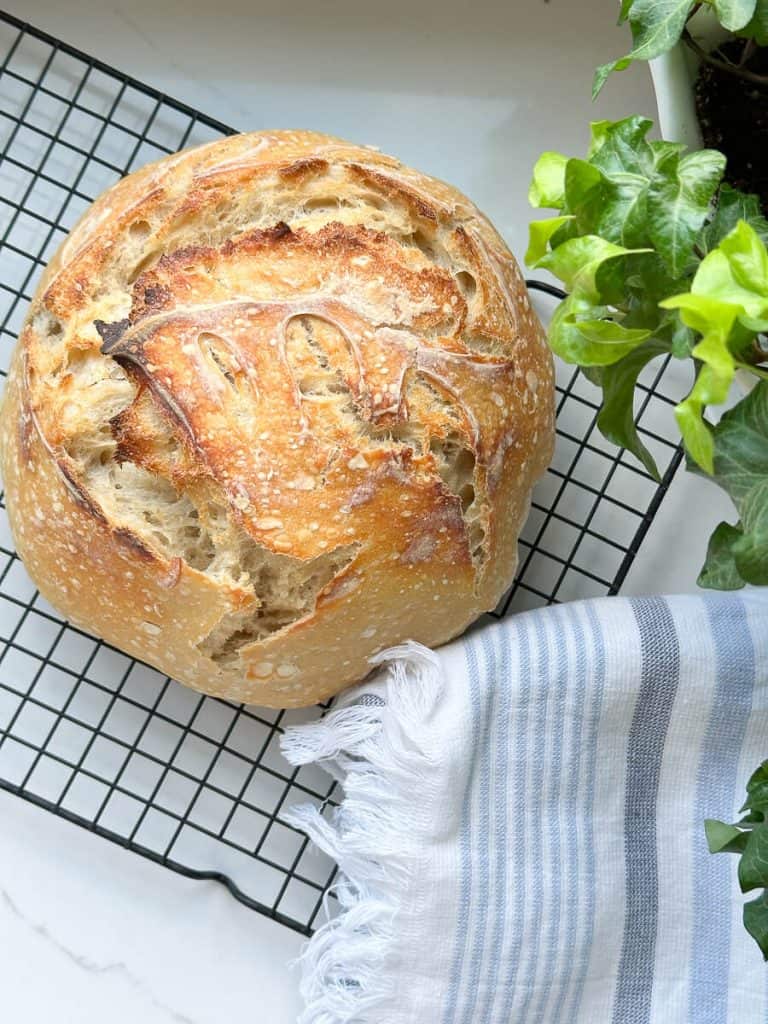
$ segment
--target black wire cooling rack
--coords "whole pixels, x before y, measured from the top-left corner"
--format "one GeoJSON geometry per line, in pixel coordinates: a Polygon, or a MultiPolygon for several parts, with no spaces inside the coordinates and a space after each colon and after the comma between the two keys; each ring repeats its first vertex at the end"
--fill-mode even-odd
{"type": "MultiPolygon", "coordinates": [[[[317,710],[273,712],[200,696],[65,622],[38,594],[13,550],[4,505],[0,502],[0,787],[184,875],[221,881],[245,904],[305,934],[312,932],[335,866],[281,819],[283,809],[298,801],[323,806],[333,793],[330,778],[316,768],[291,769],[279,754],[278,739],[284,726],[316,716],[317,710]]],[[[175,150],[225,135],[233,130],[6,14],[0,14],[0,371],[4,374],[39,273],[83,209],[123,174],[175,150]]],[[[596,431],[595,389],[570,367],[558,366],[558,439],[554,465],[538,488],[522,539],[518,578],[495,615],[556,601],[617,593],[679,463],[681,454],[672,442],[671,407],[681,396],[663,369],[645,380],[637,413],[640,431],[662,467],[663,481],[659,487],[626,453],[614,450],[596,431]]]]}

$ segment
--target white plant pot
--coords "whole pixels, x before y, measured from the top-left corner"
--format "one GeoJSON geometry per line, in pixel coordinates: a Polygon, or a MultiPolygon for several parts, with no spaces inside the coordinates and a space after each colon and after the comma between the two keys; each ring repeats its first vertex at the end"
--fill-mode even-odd
{"type": "Polygon", "coordinates": [[[700,130],[696,114],[693,89],[698,63],[692,51],[680,42],[676,47],[649,63],[657,103],[660,135],[665,139],[682,142],[692,149],[701,148],[702,143],[700,130]]]}
{"type": "MultiPolygon", "coordinates": [[[[684,143],[691,148],[701,148],[702,142],[694,101],[694,85],[700,63],[695,53],[681,41],[672,50],[650,62],[650,67],[659,115],[659,128],[663,138],[684,143]]],[[[727,35],[709,8],[702,8],[688,25],[691,33],[702,48],[707,51],[714,49],[727,35]]]]}

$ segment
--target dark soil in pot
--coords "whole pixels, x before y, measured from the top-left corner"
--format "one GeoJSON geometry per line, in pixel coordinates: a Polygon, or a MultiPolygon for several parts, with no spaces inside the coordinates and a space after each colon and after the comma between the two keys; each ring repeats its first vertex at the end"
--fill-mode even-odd
{"type": "MultiPolygon", "coordinates": [[[[707,63],[702,63],[695,89],[696,106],[705,146],[721,150],[727,157],[726,179],[729,183],[745,192],[756,193],[760,198],[764,210],[768,216],[768,47],[755,49],[742,68],[747,71],[766,78],[766,83],[761,85],[707,63]]],[[[731,40],[716,51],[712,57],[738,65],[744,51],[744,40],[731,40]]]]}

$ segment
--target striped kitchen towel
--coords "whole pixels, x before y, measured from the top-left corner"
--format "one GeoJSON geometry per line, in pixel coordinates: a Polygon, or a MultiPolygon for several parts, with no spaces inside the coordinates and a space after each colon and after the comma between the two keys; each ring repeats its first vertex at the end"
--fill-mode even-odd
{"type": "Polygon", "coordinates": [[[293,809],[291,820],[339,862],[339,913],[313,936],[302,959],[303,1024],[695,1024],[768,1021],[768,970],[742,926],[735,857],[708,854],[702,825],[706,817],[735,820],[749,774],[768,754],[768,599],[756,590],[737,595],[595,600],[525,613],[475,632],[434,653],[413,642],[381,654],[379,673],[349,693],[321,722],[288,729],[283,751],[294,764],[320,762],[337,775],[345,794],[339,810],[327,815],[311,807],[293,809]]]}

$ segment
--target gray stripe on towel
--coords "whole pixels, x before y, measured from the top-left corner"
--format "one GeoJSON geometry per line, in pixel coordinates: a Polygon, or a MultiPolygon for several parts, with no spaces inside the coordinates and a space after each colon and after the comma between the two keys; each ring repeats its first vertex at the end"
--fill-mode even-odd
{"type": "Polygon", "coordinates": [[[612,1024],[646,1024],[650,1021],[658,911],[658,877],[656,817],[658,792],[665,740],[679,680],[680,653],[675,624],[666,601],[662,598],[648,598],[631,601],[640,635],[641,661],[641,682],[628,740],[624,830],[626,882],[626,900],[623,938],[612,1024]]]}

